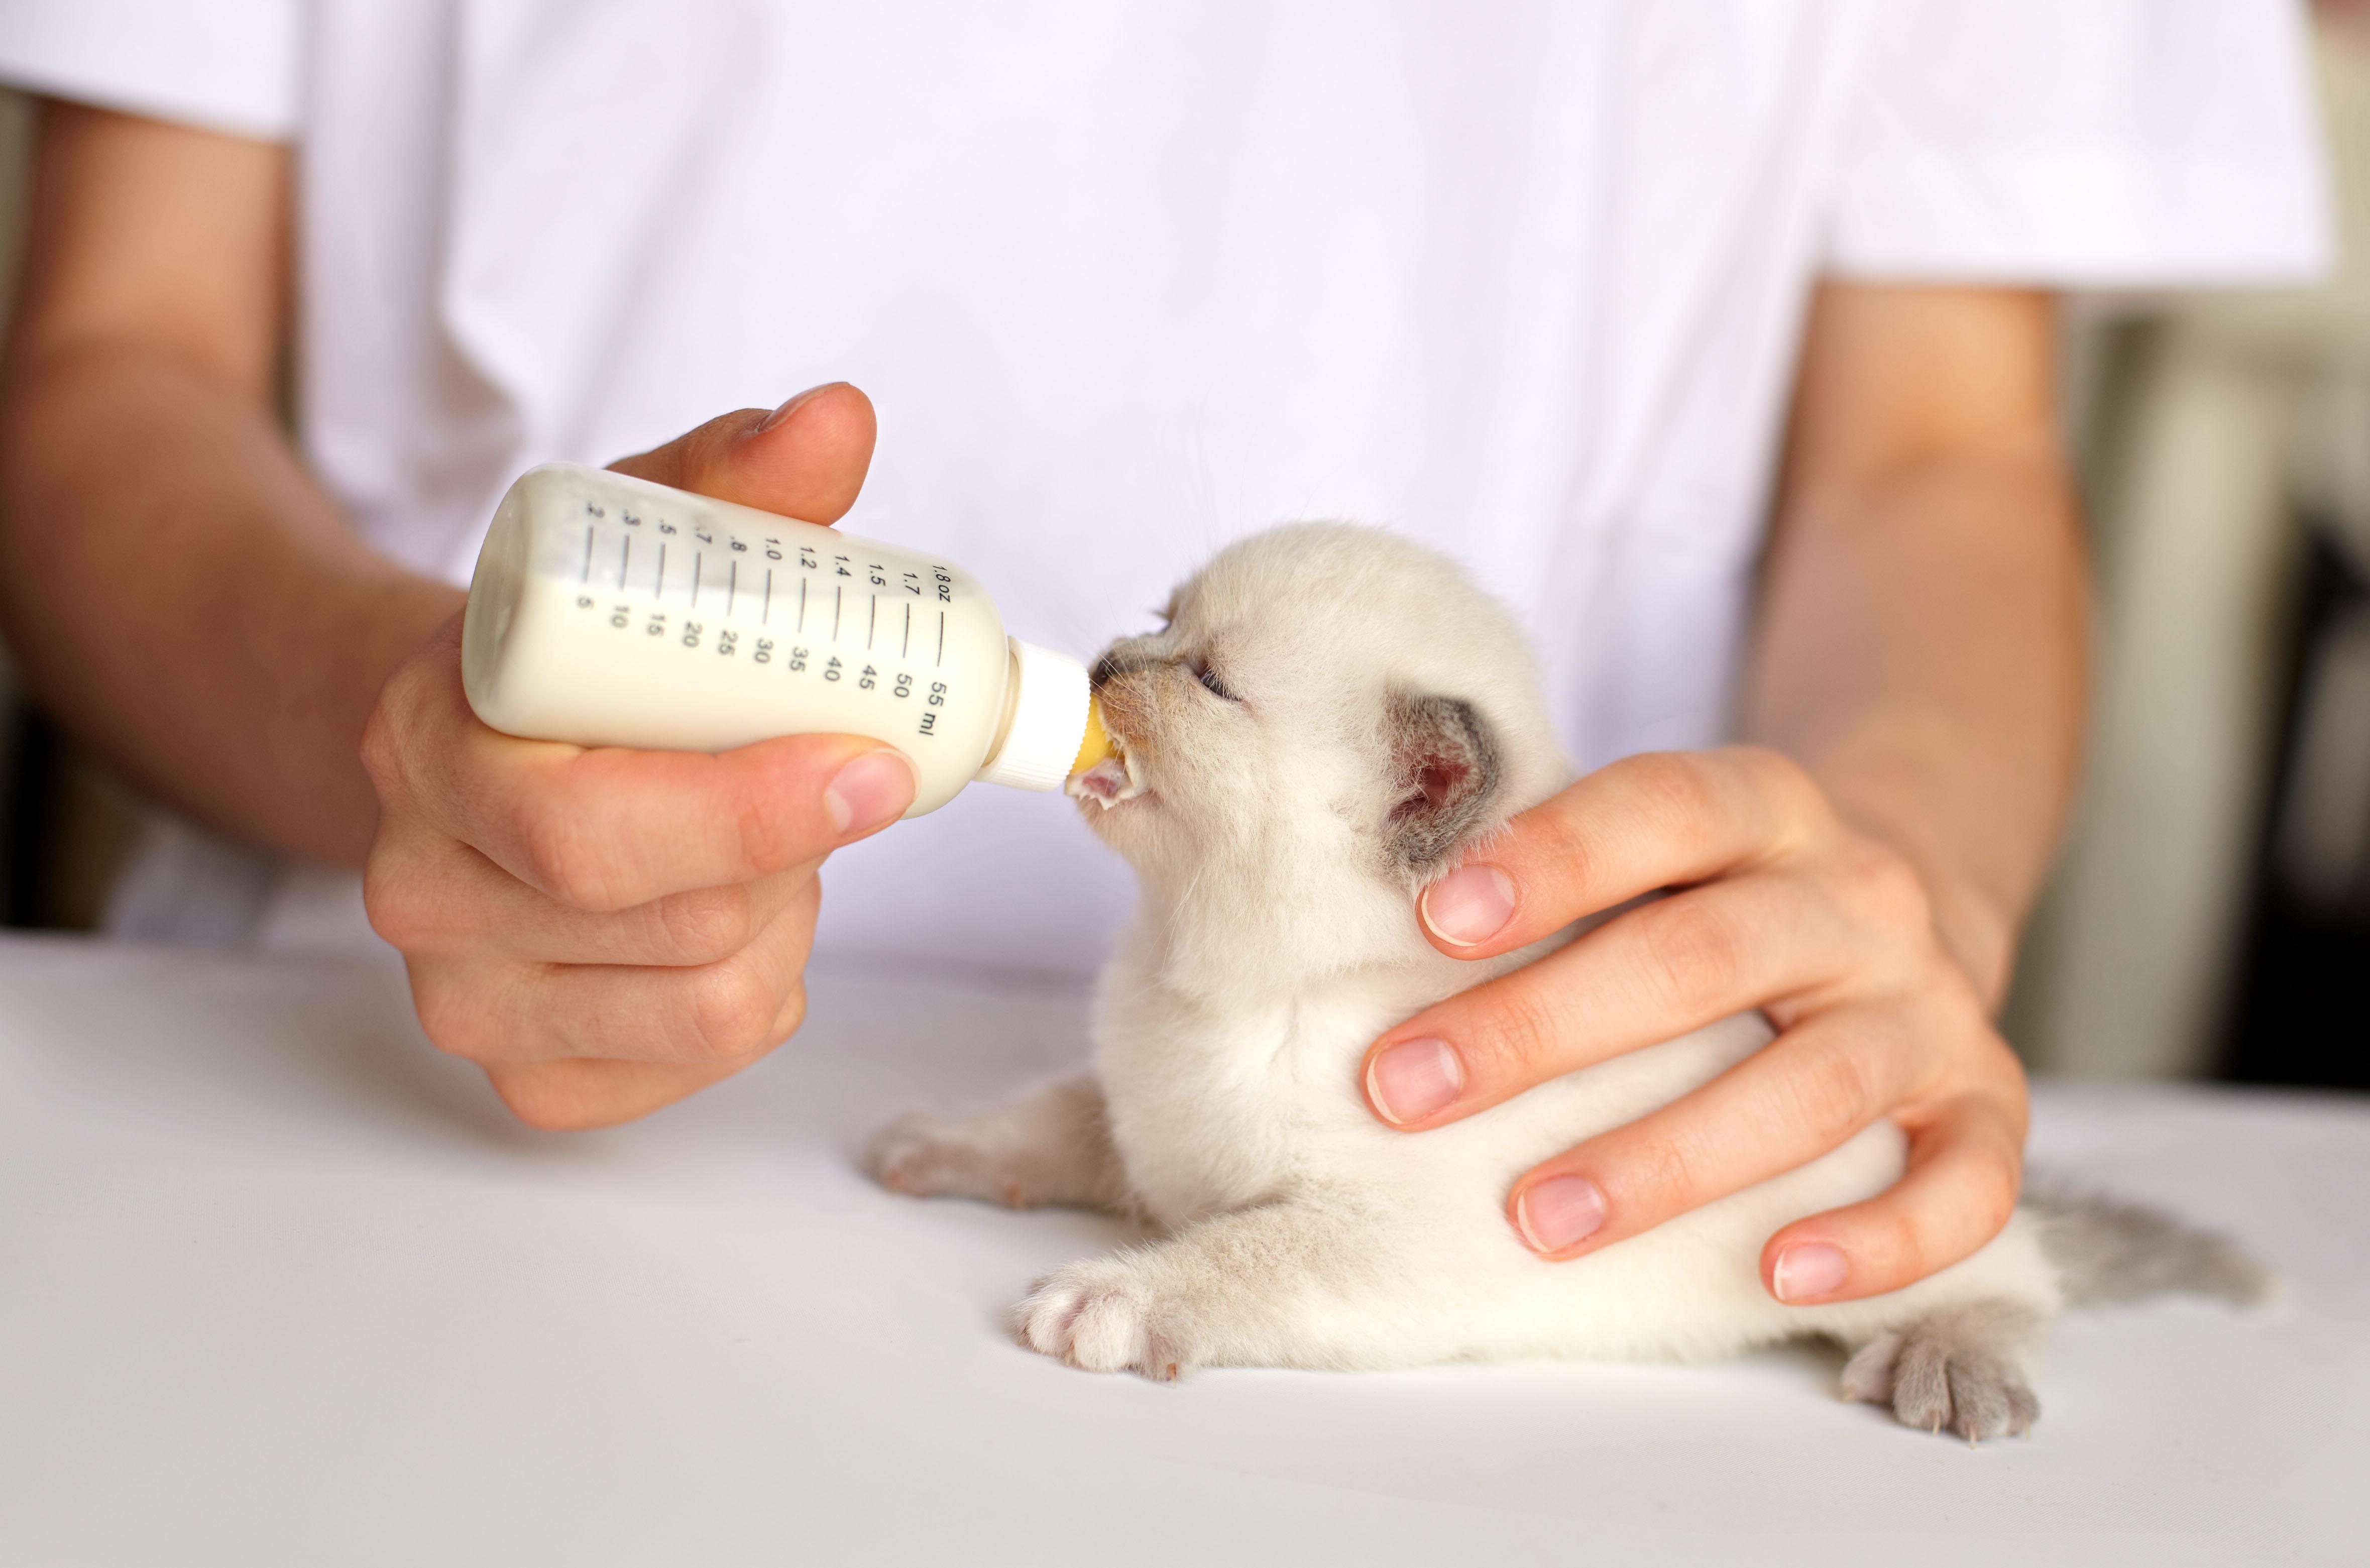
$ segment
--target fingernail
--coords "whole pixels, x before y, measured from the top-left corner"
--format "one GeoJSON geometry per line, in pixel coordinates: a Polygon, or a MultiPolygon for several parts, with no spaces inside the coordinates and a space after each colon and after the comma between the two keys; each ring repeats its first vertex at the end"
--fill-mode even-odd
{"type": "Polygon", "coordinates": [[[846,837],[873,830],[900,816],[914,801],[917,783],[911,764],[894,749],[880,749],[858,756],[843,765],[823,793],[825,809],[837,831],[846,837]]]}
{"type": "Polygon", "coordinates": [[[1605,1201],[1600,1189],[1590,1180],[1578,1176],[1555,1176],[1534,1184],[1523,1195],[1517,1205],[1517,1218],[1524,1239],[1535,1251],[1545,1254],[1559,1251],[1585,1240],[1601,1228],[1605,1216],[1605,1201]]]}
{"type": "Polygon", "coordinates": [[[1780,1252],[1773,1270],[1773,1288],[1778,1300],[1786,1303],[1804,1302],[1827,1297],[1842,1286],[1847,1274],[1847,1259],[1835,1246],[1823,1243],[1803,1243],[1790,1246],[1780,1252]]]}
{"type": "Polygon", "coordinates": [[[1461,1060],[1454,1049],[1439,1039],[1427,1037],[1398,1042],[1375,1055],[1368,1070],[1367,1091],[1375,1108],[1388,1122],[1403,1126],[1423,1119],[1449,1104],[1461,1091],[1467,1079],[1461,1060]]]}
{"type": "Polygon", "coordinates": [[[1460,868],[1425,891],[1420,902],[1421,917],[1432,934],[1455,946],[1473,946],[1487,940],[1502,929],[1513,914],[1516,888],[1512,877],[1496,866],[1476,865],[1460,868]]]}
{"type": "Polygon", "coordinates": [[[790,416],[802,405],[823,390],[842,384],[834,382],[819,385],[799,393],[781,404],[765,418],[755,429],[760,432],[769,430],[790,416]]]}

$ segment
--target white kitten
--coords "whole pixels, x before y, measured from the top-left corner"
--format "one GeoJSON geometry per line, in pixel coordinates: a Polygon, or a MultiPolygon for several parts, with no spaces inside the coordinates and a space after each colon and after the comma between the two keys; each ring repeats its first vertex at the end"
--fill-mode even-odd
{"type": "Polygon", "coordinates": [[[1172,1378],[1199,1364],[1375,1367],[1483,1357],[1704,1358],[1784,1338],[1826,1334],[1852,1347],[1846,1393],[1890,1404],[1904,1422],[1978,1437],[2024,1430],[2038,1412],[2028,1377],[2048,1320],[2066,1303],[2179,1285],[2251,1297],[2261,1276],[2231,1251],[2142,1213],[2080,1202],[2028,1205],[1977,1254],[1889,1297],[1828,1306],[1783,1307],[1761,1287],[1756,1261],[1766,1236],[1794,1218],[1878,1194],[1903,1173],[1904,1136],[1885,1121],[1810,1164],[1571,1262],[1544,1262],[1521,1244],[1503,1212],[1513,1178],[1547,1156],[1671,1101],[1764,1045],[1771,1032],[1757,1012],[1569,1075],[1450,1126],[1410,1136],[1386,1128],[1363,1105],[1354,1077],[1368,1043],[1431,1002],[1540,956],[1554,941],[1478,964],[1443,957],[1419,933],[1412,896],[1484,835],[1570,782],[1523,640],[1506,614],[1444,559],[1385,532],[1340,525],[1293,525],[1234,545],[1176,594],[1164,631],[1115,642],[1096,668],[1097,691],[1123,757],[1080,782],[1086,818],[1140,873],[1141,909],[1101,981],[1092,1070],[980,1115],[909,1114],[874,1140],[870,1169],[897,1190],[1134,1211],[1164,1229],[1164,1240],[1059,1270],[1018,1306],[1025,1343],[1084,1367],[1172,1378]]]}

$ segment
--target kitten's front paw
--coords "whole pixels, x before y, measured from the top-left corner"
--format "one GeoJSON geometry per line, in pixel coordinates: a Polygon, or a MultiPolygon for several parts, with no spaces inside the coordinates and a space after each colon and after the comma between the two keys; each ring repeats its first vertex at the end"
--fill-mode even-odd
{"type": "Polygon", "coordinates": [[[1174,1303],[1165,1302],[1140,1271],[1124,1259],[1095,1259],[1071,1264],[1039,1282],[1013,1311],[1014,1325],[1022,1343],[1083,1369],[1097,1371],[1135,1370],[1156,1380],[1174,1381],[1194,1364],[1183,1314],[1174,1303]]]}
{"type": "Polygon", "coordinates": [[[1846,1399],[1890,1406],[1900,1423],[1937,1434],[1947,1430],[1975,1443],[1984,1439],[2025,1435],[2040,1413],[2038,1401],[2013,1358],[1983,1332],[1974,1332],[1958,1316],[1946,1313],[1879,1336],[1853,1354],[1843,1373],[1842,1390],[1846,1399]]]}
{"type": "Polygon", "coordinates": [[[1040,1191],[1042,1162],[995,1134],[1003,1129],[981,1126],[984,1117],[949,1115],[916,1111],[903,1115],[875,1134],[865,1154],[865,1170],[887,1189],[916,1196],[951,1195],[973,1198],[1016,1208],[1033,1206],[1045,1200],[1040,1191]]]}

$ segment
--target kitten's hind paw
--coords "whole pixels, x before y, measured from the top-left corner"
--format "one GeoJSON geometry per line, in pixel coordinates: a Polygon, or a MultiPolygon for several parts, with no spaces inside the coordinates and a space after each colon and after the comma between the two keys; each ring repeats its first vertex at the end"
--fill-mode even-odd
{"type": "Polygon", "coordinates": [[[1048,1201],[1044,1189],[1053,1185],[1050,1160],[1009,1137],[995,1136],[1005,1131],[989,1117],[945,1115],[928,1112],[908,1113],[874,1134],[862,1161],[867,1171],[886,1189],[915,1196],[961,1196],[1023,1209],[1048,1201]]]}
{"type": "Polygon", "coordinates": [[[1125,1203],[1124,1182],[1109,1138],[1100,1090],[1090,1075],[1081,1074],[1046,1083],[1006,1103],[961,1115],[911,1112],[875,1133],[862,1160],[865,1168],[883,1187],[918,1196],[951,1195],[974,1198],[1016,1208],[1058,1205],[1116,1210],[1125,1203]]]}
{"type": "Polygon", "coordinates": [[[2039,1414],[2039,1401],[2026,1380],[2019,1350],[2037,1333],[2038,1322],[2028,1309],[2001,1303],[1981,1303],[1934,1314],[1878,1336],[1855,1350],[1843,1372],[1842,1391],[1846,1399],[1889,1406],[1902,1424],[1937,1434],[1949,1431],[1974,1444],[1987,1438],[2026,1435],[2039,1414]]]}
{"type": "Polygon", "coordinates": [[[1014,1309],[1012,1322],[1021,1343],[1079,1368],[1093,1371],[1135,1370],[1157,1381],[1175,1381],[1194,1365],[1184,1323],[1173,1307],[1163,1303],[1125,1258],[1087,1260],[1072,1264],[1040,1281],[1014,1309]]]}

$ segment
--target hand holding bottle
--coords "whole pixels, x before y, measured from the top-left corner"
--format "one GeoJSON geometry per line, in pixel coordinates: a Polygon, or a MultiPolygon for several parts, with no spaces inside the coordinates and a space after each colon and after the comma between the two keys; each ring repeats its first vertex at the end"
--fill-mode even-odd
{"type": "MultiPolygon", "coordinates": [[[[373,926],[406,955],[420,1018],[436,1045],[479,1064],[513,1113],[538,1127],[590,1127],[627,1120],[695,1091],[752,1063],[797,1029],[818,897],[816,870],[829,851],[899,818],[915,798],[914,768],[892,746],[854,735],[788,735],[717,754],[583,747],[502,735],[477,721],[464,694],[458,616],[388,682],[371,721],[363,750],[382,810],[364,883],[373,926]]],[[[731,413],[616,468],[646,479],[822,524],[837,520],[854,502],[870,460],[875,427],[870,402],[852,386],[819,387],[775,409],[731,413]]]]}

